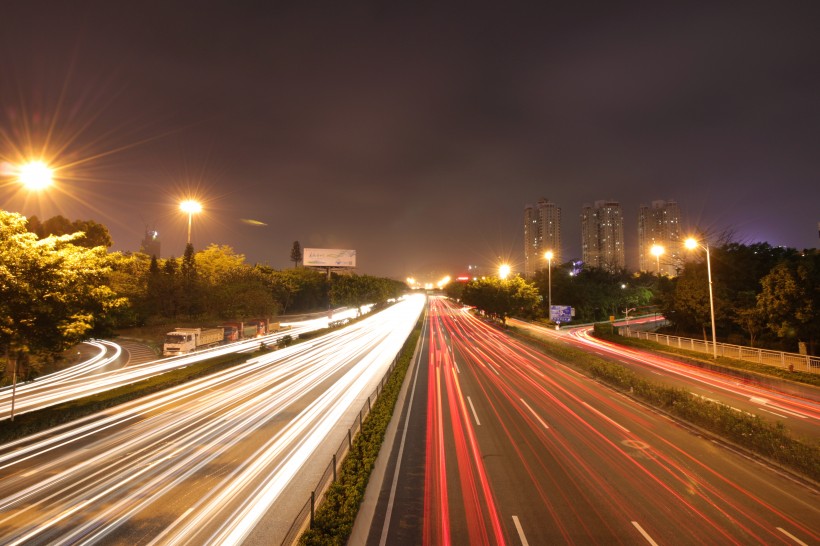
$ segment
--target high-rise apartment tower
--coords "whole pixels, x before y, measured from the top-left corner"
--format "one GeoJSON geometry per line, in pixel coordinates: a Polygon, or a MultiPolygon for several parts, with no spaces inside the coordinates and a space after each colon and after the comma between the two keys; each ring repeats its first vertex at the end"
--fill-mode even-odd
{"type": "Polygon", "coordinates": [[[654,200],[650,206],[641,205],[639,211],[638,227],[639,243],[639,266],[640,270],[671,276],[676,275],[682,266],[681,243],[681,230],[680,213],[678,205],[675,201],[654,200]],[[654,255],[651,248],[655,245],[660,246],[663,250],[662,254],[654,255]]]}
{"type": "Polygon", "coordinates": [[[545,253],[550,250],[553,252],[552,264],[556,265],[561,263],[561,238],[560,219],[561,209],[555,204],[542,197],[535,206],[530,204],[526,205],[524,211],[524,256],[525,260],[524,271],[526,277],[532,277],[537,270],[545,268],[547,264],[545,253]]]}
{"type": "Polygon", "coordinates": [[[625,268],[625,256],[623,230],[623,216],[619,202],[600,200],[591,205],[585,204],[582,209],[581,219],[582,237],[582,256],[585,266],[602,268],[614,273],[625,268]]]}

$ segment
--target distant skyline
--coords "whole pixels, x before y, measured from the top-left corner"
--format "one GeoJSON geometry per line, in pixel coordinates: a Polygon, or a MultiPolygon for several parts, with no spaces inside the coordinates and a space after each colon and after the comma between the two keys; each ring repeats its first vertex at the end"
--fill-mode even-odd
{"type": "Polygon", "coordinates": [[[803,248],[817,247],[820,213],[820,37],[816,31],[820,7],[811,2],[681,3],[544,3],[540,6],[438,3],[434,6],[347,3],[303,4],[208,2],[123,3],[86,0],[59,2],[31,1],[4,4],[0,28],[0,203],[4,209],[45,218],[58,214],[74,219],[92,219],[109,227],[117,250],[137,251],[147,228],[159,230],[164,257],[183,254],[188,220],[177,208],[183,198],[199,197],[206,210],[193,218],[192,241],[198,250],[212,243],[229,245],[249,260],[285,269],[294,239],[304,247],[357,249],[358,272],[400,278],[461,272],[471,263],[487,268],[504,259],[523,271],[523,207],[544,197],[561,207],[564,258],[581,258],[581,206],[600,200],[618,200],[623,210],[627,266],[638,268],[638,210],[654,200],[674,200],[680,205],[683,231],[733,232],[737,240],[803,248]],[[37,197],[19,191],[8,175],[11,163],[43,151],[58,169],[57,186],[37,197]]]}

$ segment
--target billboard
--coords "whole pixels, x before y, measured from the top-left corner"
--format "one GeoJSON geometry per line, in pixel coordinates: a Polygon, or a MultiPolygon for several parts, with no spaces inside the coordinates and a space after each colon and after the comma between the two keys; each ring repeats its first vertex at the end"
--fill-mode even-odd
{"type": "Polygon", "coordinates": [[[552,305],[550,308],[550,320],[556,323],[570,322],[572,320],[572,316],[574,316],[573,308],[569,306],[552,305]]]}
{"type": "Polygon", "coordinates": [[[338,249],[305,248],[303,252],[303,266],[332,267],[356,267],[356,250],[338,249]]]}

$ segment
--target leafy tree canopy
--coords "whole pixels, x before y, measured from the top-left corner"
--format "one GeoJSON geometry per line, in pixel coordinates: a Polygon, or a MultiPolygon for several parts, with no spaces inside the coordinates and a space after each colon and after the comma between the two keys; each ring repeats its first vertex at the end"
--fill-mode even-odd
{"type": "Polygon", "coordinates": [[[10,354],[23,355],[27,353],[56,353],[69,347],[86,337],[100,318],[113,309],[126,304],[125,300],[116,296],[109,283],[110,266],[105,247],[86,248],[73,243],[80,238],[79,234],[46,237],[41,239],[27,230],[26,219],[18,214],[0,210],[0,343],[10,354]]]}
{"type": "Polygon", "coordinates": [[[82,236],[75,239],[72,244],[89,248],[100,246],[110,248],[113,242],[107,227],[92,220],[81,220],[71,221],[62,216],[58,215],[42,222],[35,215],[28,219],[27,226],[28,230],[38,235],[41,239],[51,235],[66,235],[81,232],[82,236]]]}

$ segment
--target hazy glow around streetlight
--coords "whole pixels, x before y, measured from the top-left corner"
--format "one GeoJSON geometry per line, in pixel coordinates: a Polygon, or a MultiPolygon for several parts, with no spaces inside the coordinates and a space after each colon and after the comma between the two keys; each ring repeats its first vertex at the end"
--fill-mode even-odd
{"type": "Polygon", "coordinates": [[[499,276],[501,279],[505,279],[509,276],[511,271],[511,267],[507,264],[502,264],[499,268],[499,276]]]}
{"type": "Polygon", "coordinates": [[[19,167],[18,174],[18,180],[27,188],[31,190],[41,190],[52,184],[53,180],[53,170],[46,165],[43,161],[32,161],[19,167]]]}
{"type": "Polygon", "coordinates": [[[184,212],[189,214],[198,213],[202,211],[202,207],[200,203],[194,200],[186,200],[180,203],[180,209],[184,212]]]}
{"type": "Polygon", "coordinates": [[[180,209],[188,215],[187,245],[191,245],[191,240],[192,218],[193,214],[198,213],[202,211],[202,207],[200,203],[194,200],[185,200],[180,203],[180,209]]]}
{"type": "Polygon", "coordinates": [[[658,257],[664,254],[665,250],[663,246],[656,244],[655,244],[651,246],[650,252],[653,256],[658,257]]]}
{"type": "Polygon", "coordinates": [[[691,237],[690,238],[685,239],[684,244],[687,249],[694,249],[698,247],[699,246],[699,242],[695,239],[691,237]]]}
{"type": "Polygon", "coordinates": [[[548,250],[544,255],[546,260],[550,261],[553,259],[554,255],[554,253],[550,250],[548,250]]]}

